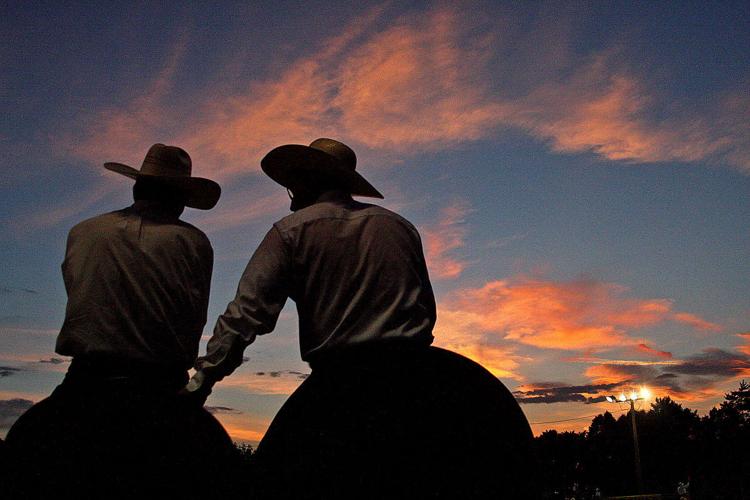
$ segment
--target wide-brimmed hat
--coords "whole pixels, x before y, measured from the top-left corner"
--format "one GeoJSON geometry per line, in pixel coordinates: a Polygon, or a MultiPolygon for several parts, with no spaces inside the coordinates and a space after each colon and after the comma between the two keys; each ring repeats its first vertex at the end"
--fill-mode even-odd
{"type": "Polygon", "coordinates": [[[318,138],[308,146],[293,144],[283,145],[273,149],[261,160],[262,170],[272,179],[283,186],[292,189],[296,186],[303,185],[313,178],[321,179],[330,182],[354,195],[383,198],[382,194],[376,189],[356,171],[356,156],[353,150],[346,145],[336,140],[325,138],[318,138]]]}
{"type": "Polygon", "coordinates": [[[150,147],[139,170],[124,164],[113,162],[104,163],[105,168],[133,179],[144,178],[153,178],[179,189],[185,196],[185,205],[189,207],[206,210],[213,208],[220,197],[221,189],[218,183],[208,179],[197,177],[192,177],[192,160],[186,151],[178,147],[157,143],[150,147]]]}

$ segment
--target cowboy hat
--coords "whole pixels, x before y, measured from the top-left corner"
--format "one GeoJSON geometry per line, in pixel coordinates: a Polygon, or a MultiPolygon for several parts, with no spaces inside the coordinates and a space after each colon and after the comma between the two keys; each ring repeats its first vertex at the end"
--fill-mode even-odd
{"type": "Polygon", "coordinates": [[[273,149],[261,160],[261,168],[271,179],[285,187],[290,188],[306,183],[305,179],[312,176],[329,181],[355,195],[379,198],[383,198],[382,194],[376,189],[356,171],[356,156],[353,150],[341,142],[326,138],[318,138],[308,146],[293,144],[283,145],[273,149]]]}
{"type": "Polygon", "coordinates": [[[190,157],[186,151],[178,147],[157,143],[150,147],[139,170],[124,164],[113,162],[104,163],[105,168],[133,179],[144,178],[150,178],[157,179],[179,189],[185,196],[185,206],[206,210],[213,208],[216,204],[221,194],[221,189],[218,183],[208,179],[191,176],[192,164],[190,157]]]}

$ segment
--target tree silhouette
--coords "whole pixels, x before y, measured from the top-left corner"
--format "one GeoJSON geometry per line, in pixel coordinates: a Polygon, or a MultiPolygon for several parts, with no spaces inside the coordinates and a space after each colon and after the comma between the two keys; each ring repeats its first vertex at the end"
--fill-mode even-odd
{"type": "MultiPolygon", "coordinates": [[[[678,482],[689,481],[692,500],[704,498],[750,499],[750,417],[750,384],[741,381],[738,390],[727,393],[723,402],[702,419],[695,411],[685,407],[668,397],[655,399],[648,411],[642,410],[636,413],[645,489],[652,493],[675,494],[678,482]]],[[[576,498],[589,498],[596,487],[605,495],[627,495],[635,492],[633,473],[633,445],[630,418],[626,414],[616,419],[609,411],[594,417],[587,431],[581,433],[548,431],[535,438],[535,447],[542,469],[540,480],[544,487],[545,498],[563,498],[577,485],[576,498]]]]}
{"type": "Polygon", "coordinates": [[[717,493],[732,498],[750,498],[750,483],[747,479],[750,475],[750,414],[750,387],[743,379],[738,390],[728,393],[719,408],[712,409],[704,420],[705,424],[703,439],[704,465],[701,476],[706,488],[711,488],[717,493]]]}

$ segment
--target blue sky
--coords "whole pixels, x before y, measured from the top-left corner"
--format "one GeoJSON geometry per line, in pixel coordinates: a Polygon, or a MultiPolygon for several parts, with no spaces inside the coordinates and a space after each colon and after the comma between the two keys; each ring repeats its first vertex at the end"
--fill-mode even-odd
{"type": "MultiPolygon", "coordinates": [[[[644,385],[704,412],[750,373],[750,203],[750,9],[746,2],[593,2],[409,2],[289,2],[97,5],[80,3],[10,2],[1,6],[0,95],[0,196],[4,217],[0,224],[0,375],[0,400],[40,400],[59,382],[68,364],[52,350],[64,314],[65,294],[59,270],[68,229],[80,219],[128,205],[131,182],[100,167],[107,160],[138,166],[150,144],[161,142],[183,146],[192,155],[195,174],[216,179],[223,187],[222,201],[211,212],[186,211],[185,218],[207,232],[217,252],[206,336],[234,293],[241,271],[270,224],[287,213],[286,192],[260,173],[259,159],[274,146],[332,136],[351,145],[359,155],[358,169],[387,197],[382,204],[403,214],[420,228],[438,300],[437,344],[473,357],[501,378],[517,395],[531,422],[566,420],[603,411],[602,394],[644,385]]],[[[235,438],[257,441],[280,404],[309,370],[299,359],[294,306],[288,303],[275,333],[260,339],[247,350],[248,362],[217,387],[209,402],[235,438]]],[[[533,425],[534,430],[584,428],[587,419],[533,425]]],[[[0,414],[0,432],[13,420],[0,414]]]]}

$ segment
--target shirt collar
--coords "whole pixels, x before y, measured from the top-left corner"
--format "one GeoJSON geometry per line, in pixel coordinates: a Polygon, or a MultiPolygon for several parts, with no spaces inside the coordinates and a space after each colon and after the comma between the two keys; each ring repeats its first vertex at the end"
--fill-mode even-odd
{"type": "Polygon", "coordinates": [[[166,208],[163,203],[155,200],[136,200],[129,208],[139,215],[159,218],[171,220],[178,220],[179,216],[169,212],[166,208]]]}
{"type": "Polygon", "coordinates": [[[320,195],[317,199],[315,203],[330,202],[351,203],[353,200],[350,194],[343,191],[326,191],[320,195]]]}

